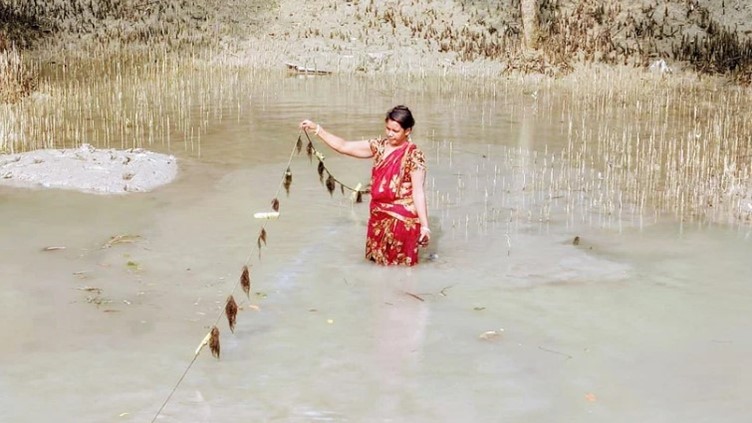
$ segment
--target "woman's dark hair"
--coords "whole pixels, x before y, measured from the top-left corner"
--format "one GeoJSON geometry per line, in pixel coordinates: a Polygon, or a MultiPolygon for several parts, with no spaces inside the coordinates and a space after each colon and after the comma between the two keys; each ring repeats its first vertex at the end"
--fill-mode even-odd
{"type": "Polygon", "coordinates": [[[391,120],[399,123],[401,127],[405,130],[412,128],[414,126],[415,122],[411,112],[406,106],[402,105],[398,105],[387,112],[386,116],[385,121],[391,120]]]}

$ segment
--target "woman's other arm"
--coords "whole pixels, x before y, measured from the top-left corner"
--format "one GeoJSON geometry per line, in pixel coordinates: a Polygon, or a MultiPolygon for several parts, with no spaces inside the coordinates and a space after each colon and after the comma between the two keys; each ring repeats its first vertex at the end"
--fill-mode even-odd
{"type": "Polygon", "coordinates": [[[429,226],[426,200],[425,195],[425,169],[419,168],[414,170],[410,173],[412,182],[412,197],[421,227],[419,243],[426,244],[430,241],[430,231],[429,226]]]}
{"type": "Polygon", "coordinates": [[[358,158],[369,158],[373,156],[373,152],[371,150],[369,141],[365,140],[361,141],[347,141],[325,130],[319,125],[309,120],[304,120],[299,125],[301,129],[308,130],[313,130],[315,134],[330,147],[339,153],[358,158]]]}

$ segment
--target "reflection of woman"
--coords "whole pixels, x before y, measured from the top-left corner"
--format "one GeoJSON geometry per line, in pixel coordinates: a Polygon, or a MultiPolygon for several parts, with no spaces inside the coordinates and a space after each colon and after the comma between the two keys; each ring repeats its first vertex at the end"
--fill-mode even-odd
{"type": "Polygon", "coordinates": [[[424,184],[426,172],[426,166],[423,153],[409,138],[415,120],[406,106],[397,106],[386,113],[386,136],[370,140],[356,141],[347,141],[326,131],[319,125],[307,119],[300,123],[301,129],[310,129],[328,145],[339,153],[359,158],[375,158],[372,170],[370,216],[368,224],[366,248],[366,258],[381,265],[404,265],[411,266],[418,263],[418,246],[427,245],[430,239],[424,184]]]}

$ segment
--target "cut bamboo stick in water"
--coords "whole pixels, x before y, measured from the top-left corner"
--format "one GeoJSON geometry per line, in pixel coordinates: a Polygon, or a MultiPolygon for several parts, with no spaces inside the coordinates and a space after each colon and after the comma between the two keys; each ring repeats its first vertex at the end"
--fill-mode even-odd
{"type": "Polygon", "coordinates": [[[254,214],[254,218],[259,219],[277,219],[281,213],[277,212],[258,212],[254,214]]]}

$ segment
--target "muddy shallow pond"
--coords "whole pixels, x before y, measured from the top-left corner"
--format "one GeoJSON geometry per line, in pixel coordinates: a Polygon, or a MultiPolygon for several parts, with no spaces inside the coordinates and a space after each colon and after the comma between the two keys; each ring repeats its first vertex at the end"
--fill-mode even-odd
{"type": "MultiPolygon", "coordinates": [[[[752,390],[752,340],[745,315],[752,295],[752,236],[749,228],[688,222],[635,206],[607,214],[586,194],[557,185],[576,166],[549,161],[566,143],[565,104],[522,88],[479,89],[426,80],[401,81],[348,77],[301,78],[277,75],[236,77],[219,100],[192,101],[185,121],[196,123],[196,133],[174,130],[169,144],[157,135],[149,148],[178,156],[181,171],[176,182],[152,192],[111,198],[56,190],[0,189],[2,288],[0,296],[6,339],[0,347],[0,422],[58,422],[151,421],[177,383],[178,387],[156,420],[170,422],[279,421],[424,422],[449,421],[743,421],[749,413],[744,393],[752,390]],[[362,260],[368,202],[354,204],[337,190],[330,197],[305,154],[292,154],[299,120],[309,117],[350,140],[381,134],[383,112],[398,103],[408,104],[416,114],[414,140],[427,152],[429,207],[434,237],[421,266],[412,269],[376,267],[362,260]],[[193,363],[195,348],[215,322],[221,330],[221,359],[217,362],[205,348],[193,363]],[[230,333],[221,310],[232,292],[241,308],[235,333],[230,333]],[[251,265],[252,293],[250,300],[235,286],[244,263],[251,265]],[[279,220],[254,220],[253,213],[268,210],[275,195],[282,201],[279,220]],[[279,187],[289,159],[293,178],[289,196],[279,187]],[[263,224],[269,242],[259,250],[256,242],[263,224]]],[[[350,183],[367,182],[370,162],[337,157],[319,144],[333,173],[350,183]]]]}

